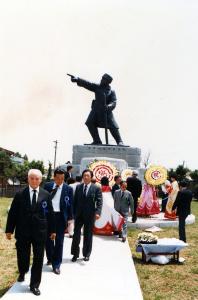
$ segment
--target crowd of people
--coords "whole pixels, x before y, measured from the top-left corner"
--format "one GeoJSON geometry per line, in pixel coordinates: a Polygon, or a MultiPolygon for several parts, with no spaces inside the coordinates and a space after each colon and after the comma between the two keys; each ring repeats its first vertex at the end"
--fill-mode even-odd
{"type": "MultiPolygon", "coordinates": [[[[93,234],[108,235],[117,235],[124,243],[127,237],[127,223],[129,215],[131,214],[133,224],[137,219],[137,215],[143,215],[159,213],[159,204],[156,195],[156,191],[154,187],[146,183],[142,186],[137,171],[133,171],[132,176],[128,177],[124,182],[119,174],[114,177],[114,186],[110,186],[108,177],[103,177],[99,183],[94,179],[92,170],[86,169],[83,171],[82,176],[78,176],[74,179],[72,175],[72,166],[67,166],[67,171],[59,167],[54,170],[54,176],[52,181],[46,183],[41,188],[42,174],[38,169],[31,169],[28,174],[28,186],[23,190],[17,193],[12,202],[8,215],[6,230],[7,239],[10,239],[15,230],[17,256],[18,268],[19,272],[18,281],[21,282],[25,280],[25,274],[29,271],[31,247],[33,248],[33,261],[31,270],[30,291],[35,295],[40,295],[39,287],[41,280],[44,253],[46,250],[47,261],[47,265],[52,266],[53,272],[58,276],[61,272],[61,267],[63,256],[64,237],[67,231],[72,240],[71,250],[72,258],[72,262],[76,262],[80,255],[80,244],[82,229],[83,231],[83,245],[82,252],[85,262],[89,261],[91,255],[92,249],[93,234]]],[[[174,175],[171,179],[172,183],[166,181],[164,187],[164,195],[162,209],[165,209],[165,217],[176,218],[176,207],[179,218],[179,235],[181,240],[186,241],[185,230],[185,220],[190,211],[190,203],[192,199],[192,195],[185,184],[185,182],[180,182],[180,191],[174,175]],[[164,207],[164,201],[168,202],[164,207]]]]}

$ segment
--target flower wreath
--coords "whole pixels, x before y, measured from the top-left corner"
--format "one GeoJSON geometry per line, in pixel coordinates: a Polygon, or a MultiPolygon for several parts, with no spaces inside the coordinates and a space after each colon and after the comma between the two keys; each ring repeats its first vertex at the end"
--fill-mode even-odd
{"type": "Polygon", "coordinates": [[[119,172],[115,166],[109,162],[104,160],[95,160],[89,164],[88,167],[93,173],[94,177],[95,177],[97,182],[100,182],[102,177],[106,176],[107,177],[108,177],[110,185],[112,185],[114,181],[114,176],[118,174],[119,172]]]}

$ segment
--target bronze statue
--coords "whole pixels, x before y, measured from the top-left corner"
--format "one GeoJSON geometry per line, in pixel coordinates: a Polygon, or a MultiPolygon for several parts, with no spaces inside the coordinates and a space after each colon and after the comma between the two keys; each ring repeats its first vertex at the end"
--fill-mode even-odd
{"type": "Polygon", "coordinates": [[[92,101],[91,111],[87,119],[85,124],[86,124],[93,139],[93,144],[99,145],[103,143],[102,142],[99,135],[98,128],[105,128],[106,144],[108,144],[108,138],[107,129],[109,129],[117,144],[119,145],[123,145],[123,142],[121,138],[118,125],[114,118],[112,110],[113,111],[116,106],[116,96],[115,92],[111,89],[110,84],[113,79],[110,75],[106,74],[103,75],[100,84],[95,84],[69,74],[66,74],[71,77],[71,81],[77,83],[77,85],[95,93],[95,100],[92,101]]]}

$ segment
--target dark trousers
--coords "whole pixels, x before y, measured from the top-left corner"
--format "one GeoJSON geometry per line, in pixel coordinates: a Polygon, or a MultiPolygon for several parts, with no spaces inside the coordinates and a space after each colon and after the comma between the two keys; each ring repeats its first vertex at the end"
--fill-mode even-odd
{"type": "MultiPolygon", "coordinates": [[[[100,138],[97,126],[96,126],[93,124],[86,124],[92,137],[94,142],[97,143],[102,143],[102,142],[100,138]]],[[[122,139],[120,135],[119,129],[115,128],[109,128],[110,132],[115,140],[117,144],[123,141],[122,140],[122,139]]]]}
{"type": "Polygon", "coordinates": [[[168,200],[168,196],[167,196],[163,198],[162,199],[162,203],[161,212],[165,212],[166,208],[166,205],[168,200]]]}
{"type": "Polygon", "coordinates": [[[135,223],[137,219],[137,214],[136,213],[138,202],[138,198],[137,197],[133,197],[134,201],[134,212],[132,216],[132,222],[135,223]]]}
{"type": "Polygon", "coordinates": [[[60,268],[60,266],[62,262],[63,253],[64,237],[64,233],[66,225],[65,224],[64,219],[61,213],[56,213],[55,211],[55,220],[56,232],[56,236],[55,241],[53,241],[48,237],[47,241],[46,242],[46,254],[48,261],[52,262],[52,266],[55,270],[55,268],[60,268]]]}
{"type": "Polygon", "coordinates": [[[80,249],[79,244],[80,246],[81,234],[81,230],[84,224],[84,229],[83,248],[83,256],[85,257],[89,257],[91,253],[92,249],[93,231],[94,221],[94,217],[91,217],[91,218],[81,215],[82,216],[78,216],[75,220],[74,232],[72,244],[71,249],[71,254],[77,257],[79,257],[80,249]]]}
{"type": "Polygon", "coordinates": [[[185,225],[185,221],[188,215],[182,215],[180,216],[179,217],[179,239],[185,242],[186,242],[186,238],[185,225]]]}
{"type": "Polygon", "coordinates": [[[16,242],[17,255],[18,269],[20,274],[25,275],[29,270],[30,262],[31,246],[32,244],[33,254],[33,262],[31,270],[31,272],[30,287],[34,287],[38,288],[40,284],[41,280],[44,252],[45,245],[44,243],[40,243],[32,239],[25,240],[23,239],[18,239],[16,242]]]}

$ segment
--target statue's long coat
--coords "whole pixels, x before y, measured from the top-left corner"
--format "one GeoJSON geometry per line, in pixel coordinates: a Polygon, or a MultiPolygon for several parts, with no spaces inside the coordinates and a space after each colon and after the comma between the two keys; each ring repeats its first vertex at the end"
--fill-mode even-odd
{"type": "Polygon", "coordinates": [[[96,127],[105,128],[106,121],[105,118],[106,114],[105,107],[105,96],[106,98],[106,103],[109,107],[107,113],[107,128],[119,128],[117,123],[114,118],[112,111],[116,106],[116,101],[117,101],[115,92],[113,90],[112,91],[110,86],[104,87],[98,84],[92,83],[89,82],[82,79],[78,78],[77,82],[78,86],[82,87],[86,89],[95,93],[95,99],[92,103],[92,108],[90,113],[87,119],[85,124],[88,125],[95,125],[96,127]]]}

